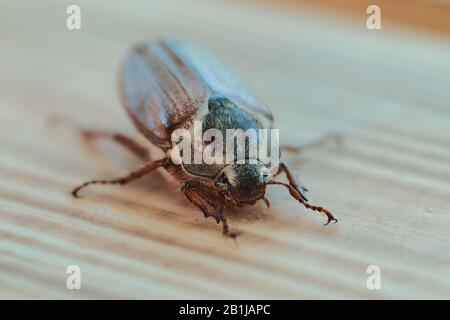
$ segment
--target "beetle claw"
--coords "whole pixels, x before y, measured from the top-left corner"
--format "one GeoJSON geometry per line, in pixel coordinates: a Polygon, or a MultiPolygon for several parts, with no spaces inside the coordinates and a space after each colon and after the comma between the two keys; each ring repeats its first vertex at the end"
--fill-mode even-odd
{"type": "Polygon", "coordinates": [[[218,225],[220,223],[220,219],[217,215],[209,214],[206,212],[204,212],[202,211],[205,218],[213,217],[218,225]]]}
{"type": "Polygon", "coordinates": [[[336,224],[338,220],[335,218],[328,218],[328,221],[322,226],[327,226],[330,222],[334,222],[334,224],[336,224]]]}
{"type": "Polygon", "coordinates": [[[75,198],[80,198],[82,197],[78,194],[78,190],[73,190],[70,194],[75,198]]]}

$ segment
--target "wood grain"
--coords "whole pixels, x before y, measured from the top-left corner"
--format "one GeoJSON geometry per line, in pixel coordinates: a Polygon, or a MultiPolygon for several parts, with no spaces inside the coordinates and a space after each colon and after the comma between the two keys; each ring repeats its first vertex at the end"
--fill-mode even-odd
{"type": "Polygon", "coordinates": [[[364,25],[321,14],[309,7],[297,11],[289,8],[230,3],[216,1],[140,2],[78,1],[82,11],[82,30],[70,31],[65,28],[66,8],[70,1],[44,1],[36,2],[2,1],[0,15],[0,241],[0,298],[290,298],[450,298],[450,211],[450,43],[443,38],[393,28],[369,32],[364,25]],[[81,125],[137,135],[117,98],[117,71],[120,60],[134,43],[166,36],[202,43],[235,69],[272,108],[283,140],[291,143],[329,132],[339,132],[344,138],[340,149],[331,144],[284,156],[286,161],[301,173],[311,201],[331,209],[340,223],[323,227],[324,217],[300,207],[283,189],[274,187],[267,192],[272,205],[269,210],[262,205],[227,212],[232,230],[243,232],[236,243],[223,237],[213,219],[205,220],[200,212],[186,201],[176,184],[167,181],[167,177],[158,172],[126,187],[101,187],[89,189],[82,200],[69,197],[70,188],[87,179],[116,177],[138,166],[140,162],[113,144],[103,142],[91,147],[84,145],[70,126],[50,126],[47,121],[52,114],[62,114],[81,125]],[[82,271],[82,290],[66,290],[67,265],[79,265],[82,271]],[[368,290],[366,268],[375,263],[382,271],[382,290],[368,290]]]}
{"type": "Polygon", "coordinates": [[[450,3],[446,0],[398,0],[394,1],[388,0],[377,0],[376,2],[369,0],[281,0],[276,1],[270,0],[268,1],[278,5],[281,3],[284,5],[299,9],[307,5],[322,9],[331,13],[337,13],[341,14],[348,19],[353,19],[363,24],[368,16],[364,14],[369,5],[378,5],[381,11],[383,28],[401,27],[407,28],[412,32],[418,31],[421,32],[425,31],[434,33],[441,36],[450,37],[450,3]]]}

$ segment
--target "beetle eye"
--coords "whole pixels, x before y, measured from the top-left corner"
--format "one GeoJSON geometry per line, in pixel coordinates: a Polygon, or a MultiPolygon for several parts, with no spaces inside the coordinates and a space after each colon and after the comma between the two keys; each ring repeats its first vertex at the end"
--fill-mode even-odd
{"type": "Polygon", "coordinates": [[[221,184],[229,184],[228,177],[223,173],[220,177],[218,181],[221,184]]]}

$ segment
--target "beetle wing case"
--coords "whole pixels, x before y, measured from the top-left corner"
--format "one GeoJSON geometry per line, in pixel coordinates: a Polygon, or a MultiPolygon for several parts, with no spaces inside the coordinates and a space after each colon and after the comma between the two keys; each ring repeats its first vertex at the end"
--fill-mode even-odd
{"type": "Polygon", "coordinates": [[[136,47],[124,58],[120,80],[121,100],[136,126],[153,144],[165,150],[172,148],[171,135],[174,130],[181,128],[189,128],[195,119],[199,119],[208,112],[208,99],[213,96],[224,96],[232,100],[241,108],[252,114],[257,118],[261,118],[270,123],[272,119],[272,113],[266,105],[259,101],[247,90],[238,77],[233,74],[213,56],[201,47],[172,40],[160,40],[136,47]]]}

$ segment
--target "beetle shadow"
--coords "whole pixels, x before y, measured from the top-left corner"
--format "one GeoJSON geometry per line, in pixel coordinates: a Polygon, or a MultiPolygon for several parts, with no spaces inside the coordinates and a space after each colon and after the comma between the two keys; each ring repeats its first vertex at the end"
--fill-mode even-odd
{"type": "MultiPolygon", "coordinates": [[[[199,208],[198,208],[188,200],[180,189],[179,182],[168,179],[165,173],[158,170],[134,183],[133,187],[141,191],[152,193],[161,197],[161,202],[169,201],[172,205],[182,207],[189,207],[197,211],[200,215],[202,214],[199,208]]],[[[263,200],[259,200],[256,204],[252,205],[239,206],[229,203],[224,207],[224,213],[226,217],[236,222],[249,223],[253,221],[262,220],[273,219],[273,210],[265,205],[263,200]]]]}
{"type": "MultiPolygon", "coordinates": [[[[307,225],[312,229],[318,229],[323,226],[314,222],[310,222],[309,219],[303,219],[290,212],[283,204],[286,200],[295,201],[288,196],[284,196],[281,191],[268,191],[266,196],[271,203],[271,207],[267,208],[263,200],[259,200],[256,204],[239,207],[231,203],[226,205],[224,213],[233,225],[244,224],[252,224],[258,222],[262,222],[276,228],[284,228],[291,229],[295,227],[301,230],[307,225]]],[[[192,212],[196,211],[199,213],[192,218],[200,220],[203,218],[201,211],[195,205],[191,204],[180,189],[180,182],[178,182],[162,169],[157,170],[123,187],[130,191],[134,189],[137,191],[136,196],[143,205],[154,205],[156,200],[161,202],[160,207],[170,211],[177,211],[181,208],[185,208],[189,207],[192,212]],[[151,193],[152,201],[144,194],[151,193]]],[[[115,153],[114,161],[105,156],[114,152],[107,153],[110,149],[106,146],[106,150],[87,145],[87,155],[99,161],[95,164],[100,167],[98,175],[118,177],[117,168],[129,168],[127,171],[123,170],[123,174],[132,169],[142,165],[142,162],[123,150],[120,156],[115,153]]],[[[298,213],[300,216],[304,210],[300,209],[298,213]]],[[[97,193],[97,197],[104,197],[97,193]]]]}
{"type": "Polygon", "coordinates": [[[271,219],[272,215],[271,214],[271,209],[266,207],[263,201],[258,201],[256,204],[252,205],[241,206],[241,207],[231,204],[226,205],[224,212],[226,217],[230,218],[234,221],[239,222],[250,222],[258,220],[264,220],[271,219]]]}
{"type": "MultiPolygon", "coordinates": [[[[221,231],[221,227],[217,228],[214,218],[204,218],[200,210],[187,199],[181,191],[176,183],[168,183],[162,179],[162,174],[155,172],[150,175],[139,180],[127,187],[128,191],[111,194],[107,193],[93,193],[89,196],[92,201],[97,202],[101,201],[116,204],[121,211],[129,211],[130,216],[146,216],[150,213],[179,226],[188,225],[192,230],[196,230],[200,233],[204,232],[205,226],[213,230],[221,231]]],[[[294,202],[287,205],[283,203],[288,199],[281,195],[272,194],[272,206],[268,209],[262,200],[253,205],[248,205],[240,207],[230,204],[225,207],[224,213],[229,223],[231,230],[239,230],[240,226],[244,226],[242,233],[258,236],[259,241],[268,241],[265,232],[281,233],[285,235],[312,234],[319,233],[331,237],[337,235],[337,229],[331,224],[328,228],[323,227],[323,221],[316,218],[310,219],[315,214],[311,211],[304,209],[294,202]],[[311,217],[303,215],[311,213],[311,217]]]]}

